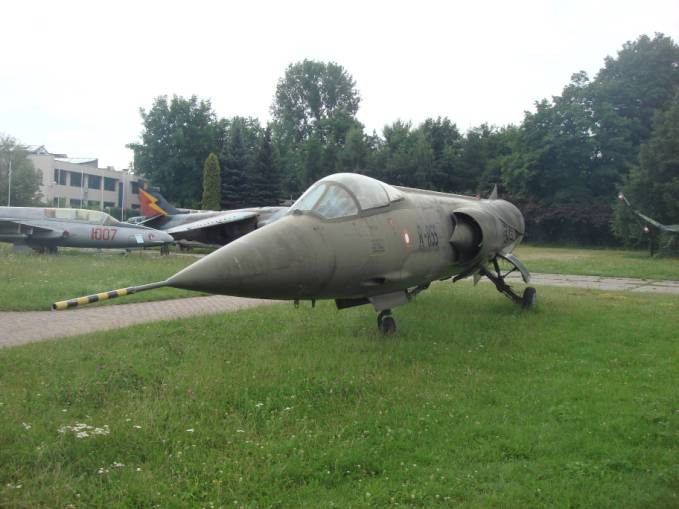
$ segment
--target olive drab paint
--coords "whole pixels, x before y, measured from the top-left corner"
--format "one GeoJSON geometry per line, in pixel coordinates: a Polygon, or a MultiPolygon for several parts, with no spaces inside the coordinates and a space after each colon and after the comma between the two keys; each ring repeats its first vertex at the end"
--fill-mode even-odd
{"type": "Polygon", "coordinates": [[[309,188],[284,216],[268,225],[239,238],[199,260],[158,285],[236,296],[292,300],[335,299],[339,309],[370,302],[380,314],[377,325],[385,333],[393,332],[395,325],[391,312],[392,308],[407,303],[410,298],[436,280],[483,275],[489,277],[500,291],[527,308],[534,304],[535,292],[531,289],[521,297],[507,285],[499,267],[499,261],[509,262],[528,281],[528,270],[510,253],[524,236],[524,220],[519,210],[509,202],[498,199],[484,200],[457,195],[388,185],[359,174],[335,174],[324,178],[309,188]]]}

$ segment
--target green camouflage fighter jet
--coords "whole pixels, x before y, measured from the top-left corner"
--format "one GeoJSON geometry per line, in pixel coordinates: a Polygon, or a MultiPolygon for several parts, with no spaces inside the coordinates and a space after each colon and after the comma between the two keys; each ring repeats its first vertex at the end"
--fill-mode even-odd
{"type": "Polygon", "coordinates": [[[534,307],[536,290],[528,286],[520,297],[504,280],[508,273],[518,269],[526,283],[530,277],[527,269],[510,253],[524,236],[524,220],[519,210],[509,202],[497,199],[496,191],[487,199],[481,200],[464,196],[392,186],[359,174],[340,173],[323,178],[308,189],[283,217],[224,246],[164,281],[55,303],[52,309],[64,309],[106,298],[167,286],[227,295],[271,299],[298,300],[334,299],[339,309],[370,303],[378,313],[378,327],[385,335],[395,331],[395,322],[390,310],[405,303],[436,280],[488,277],[500,291],[524,307],[534,307]],[[504,274],[500,267],[508,265],[510,270],[504,274]]]}
{"type": "MultiPolygon", "coordinates": [[[[630,208],[633,213],[642,219],[647,223],[663,231],[671,233],[679,234],[679,224],[673,225],[665,225],[643,214],[637,210],[633,208],[628,200],[621,191],[619,192],[618,197],[626,206],[630,208]]],[[[646,233],[648,233],[648,226],[645,226],[646,233]]]]}

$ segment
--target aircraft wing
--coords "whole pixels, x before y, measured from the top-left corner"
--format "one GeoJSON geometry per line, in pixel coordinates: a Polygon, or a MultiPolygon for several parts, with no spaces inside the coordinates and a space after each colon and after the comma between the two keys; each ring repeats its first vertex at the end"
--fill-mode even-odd
{"type": "Polygon", "coordinates": [[[42,224],[28,220],[23,220],[12,218],[0,218],[0,237],[5,241],[14,242],[29,238],[48,240],[61,238],[64,234],[64,230],[60,229],[50,228],[42,224]]]}
{"type": "Polygon", "coordinates": [[[28,228],[32,228],[36,230],[47,232],[49,231],[53,231],[53,229],[45,227],[44,225],[40,225],[36,223],[32,223],[31,221],[21,220],[10,218],[0,218],[0,225],[10,225],[23,226],[28,228]]]}
{"type": "Polygon", "coordinates": [[[641,218],[649,224],[663,231],[674,233],[679,233],[679,225],[665,225],[659,222],[640,212],[633,207],[621,191],[618,196],[621,201],[636,215],[641,218]]]}
{"type": "Polygon", "coordinates": [[[257,217],[257,213],[249,211],[230,212],[184,224],[165,230],[165,231],[173,236],[200,230],[206,230],[228,224],[242,222],[257,217]]]}
{"type": "Polygon", "coordinates": [[[677,233],[679,233],[679,225],[665,225],[651,218],[632,208],[632,211],[638,216],[646,221],[646,222],[663,231],[677,233]]]}

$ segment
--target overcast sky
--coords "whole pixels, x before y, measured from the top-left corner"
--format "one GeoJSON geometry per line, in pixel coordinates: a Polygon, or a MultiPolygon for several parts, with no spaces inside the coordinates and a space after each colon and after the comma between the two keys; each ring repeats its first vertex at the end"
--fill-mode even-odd
{"type": "Polygon", "coordinates": [[[47,1],[11,0],[2,3],[0,27],[0,133],[12,135],[24,144],[45,145],[48,150],[76,157],[98,157],[100,165],[126,169],[133,156],[124,144],[138,140],[141,130],[139,107],[149,109],[155,96],[175,94],[210,99],[218,117],[253,116],[266,123],[277,83],[288,65],[306,58],[339,63],[354,77],[362,99],[358,115],[369,133],[400,118],[417,124],[429,117],[448,116],[462,131],[485,122],[497,125],[520,122],[536,100],[559,94],[574,72],[584,70],[594,77],[607,55],[615,56],[624,43],[643,34],[664,33],[679,42],[679,0],[457,1],[261,1],[257,0],[225,1],[47,1]]]}

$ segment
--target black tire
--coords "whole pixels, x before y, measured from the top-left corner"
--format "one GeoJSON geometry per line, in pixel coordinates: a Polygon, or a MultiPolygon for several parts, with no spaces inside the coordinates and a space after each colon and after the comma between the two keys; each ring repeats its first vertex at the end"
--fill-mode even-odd
{"type": "Polygon", "coordinates": [[[523,293],[522,300],[522,307],[525,309],[534,309],[536,305],[537,300],[536,289],[532,287],[526,287],[523,293]]]}
{"type": "Polygon", "coordinates": [[[383,335],[390,335],[394,333],[396,329],[395,319],[391,316],[384,316],[379,324],[379,328],[383,335]]]}

